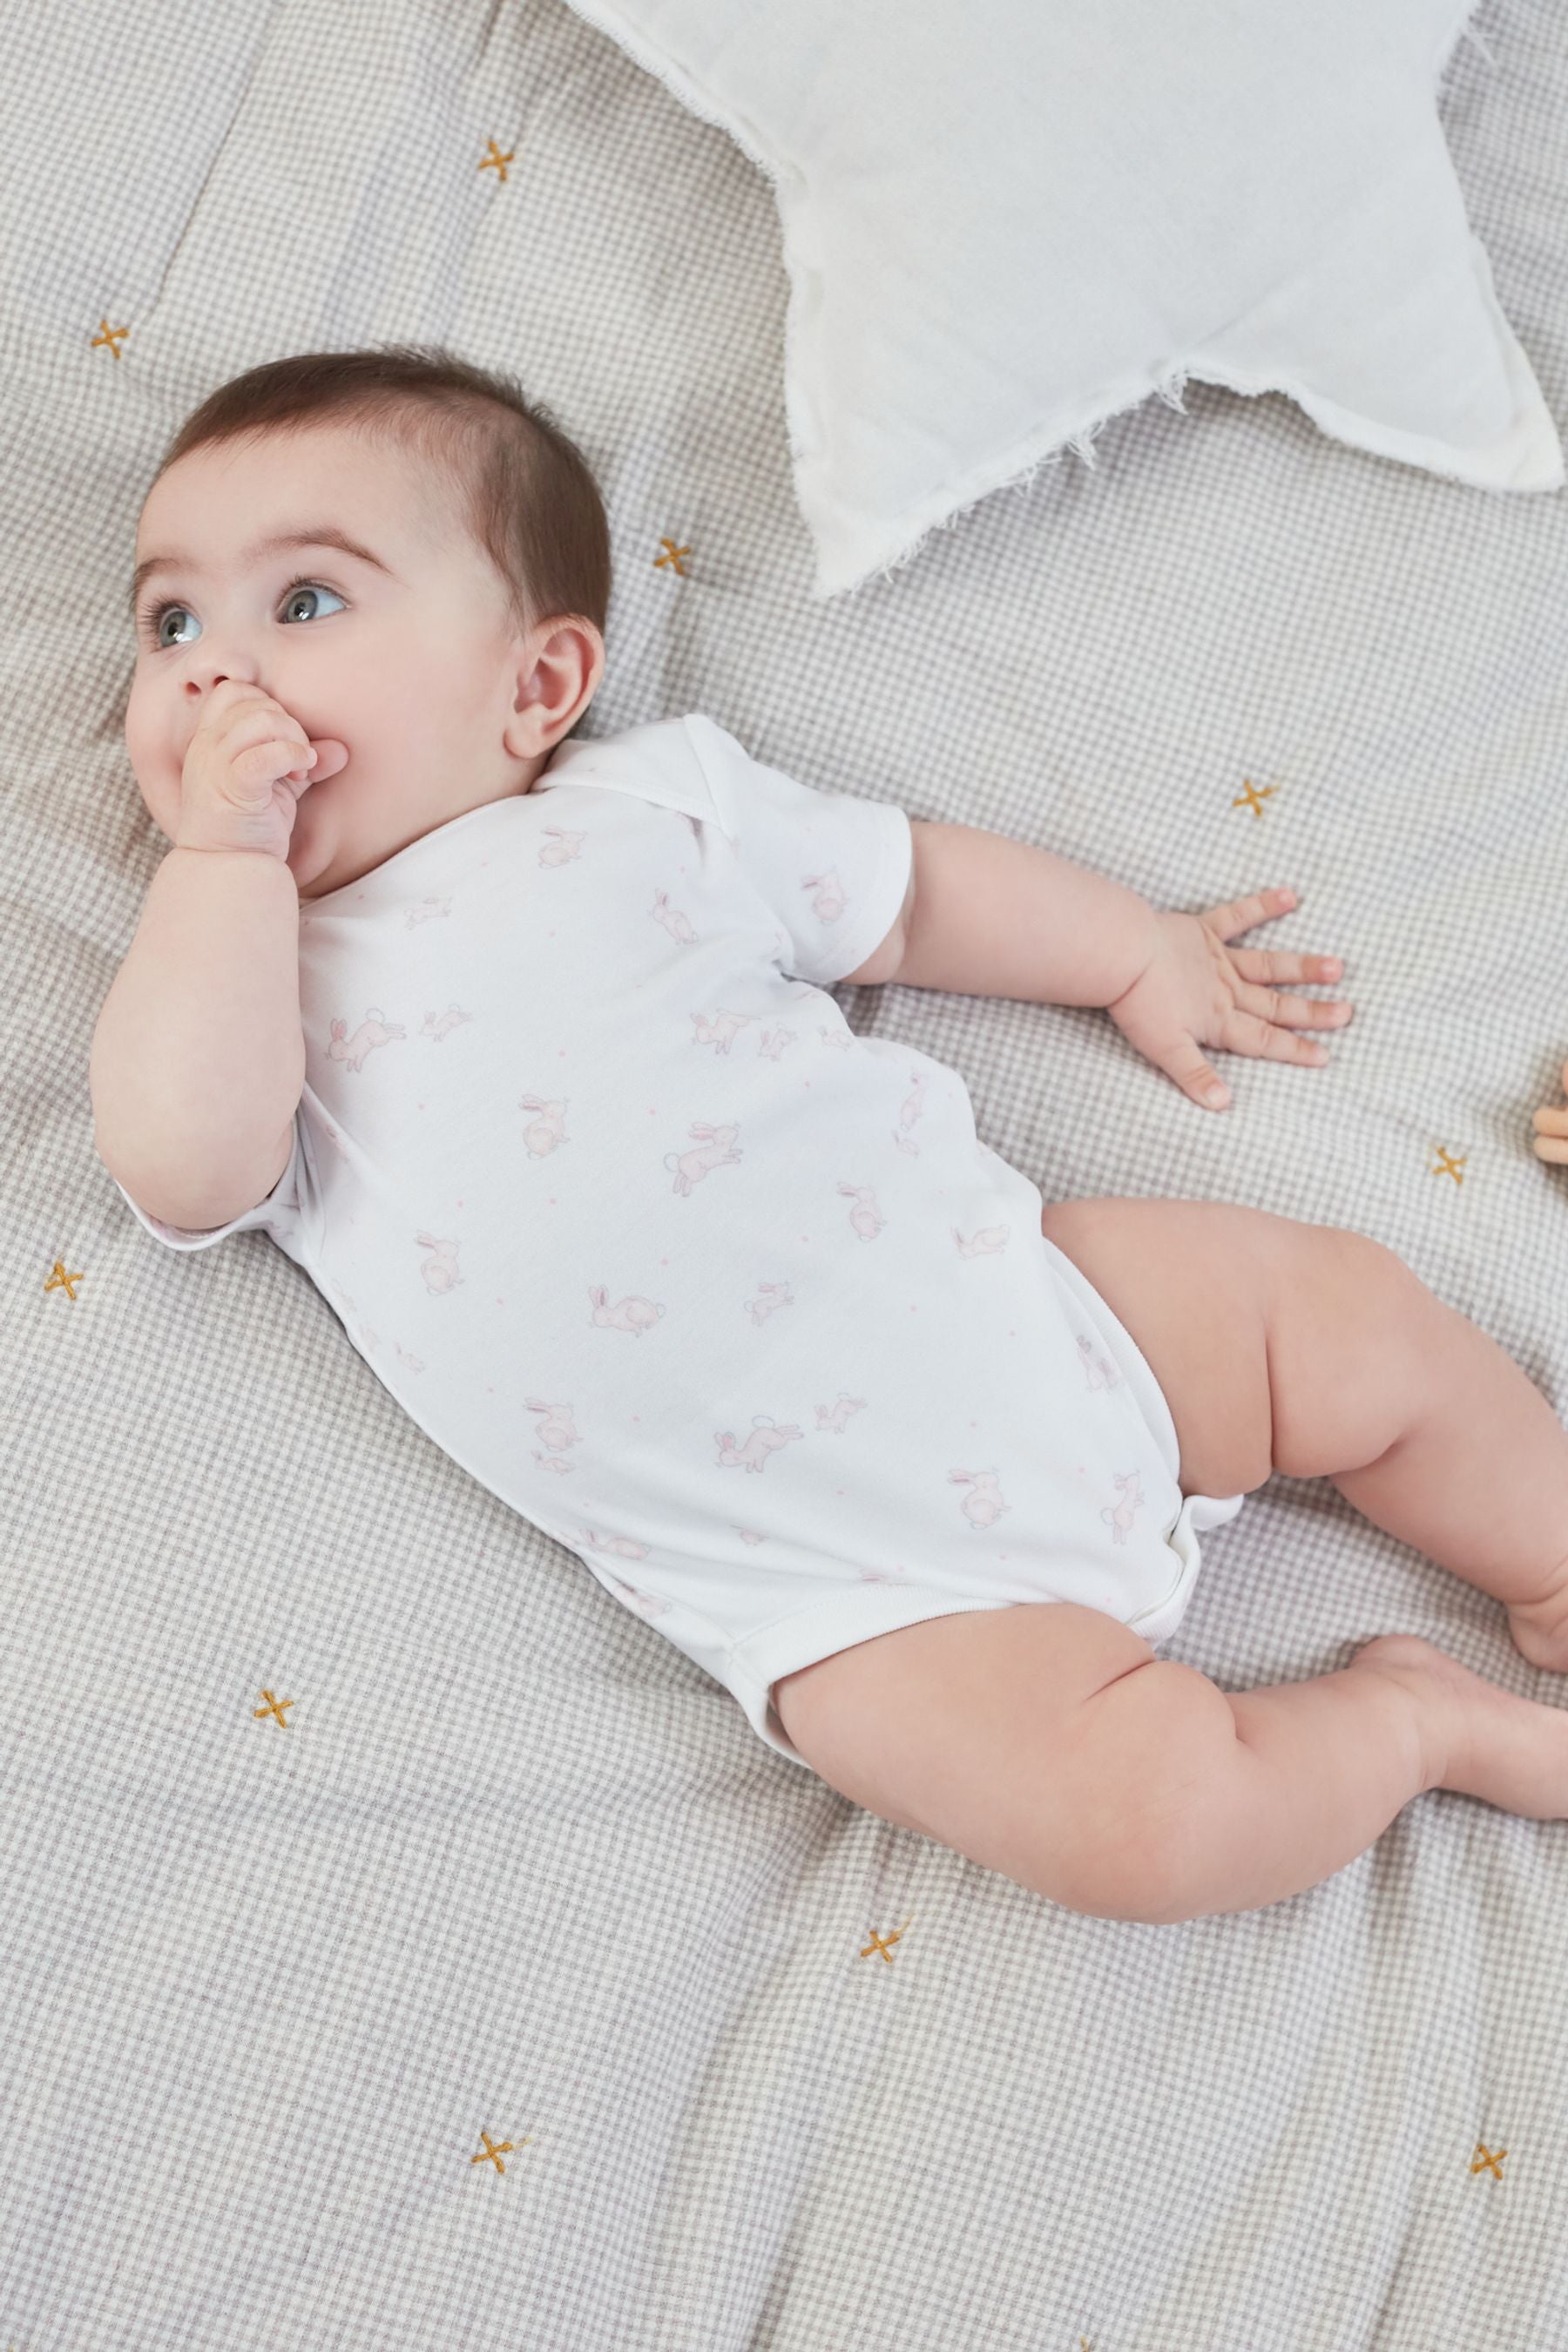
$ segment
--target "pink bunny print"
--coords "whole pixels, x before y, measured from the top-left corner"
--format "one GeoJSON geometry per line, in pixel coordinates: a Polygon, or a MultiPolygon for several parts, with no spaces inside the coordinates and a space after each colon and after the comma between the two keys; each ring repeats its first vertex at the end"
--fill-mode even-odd
{"type": "Polygon", "coordinates": [[[875,1238],[883,1228],[886,1222],[877,1202],[874,1188],[841,1182],[837,1188],[839,1193],[854,1199],[857,1204],[849,1215],[849,1221],[856,1233],[864,1242],[875,1238]]]}
{"type": "Polygon", "coordinates": [[[746,1309],[759,1328],[777,1308],[794,1304],[791,1284],[787,1281],[782,1283],[758,1282],[759,1296],[744,1302],[746,1309]]]}
{"type": "Polygon", "coordinates": [[[953,1237],[960,1254],[971,1257],[981,1255],[999,1253],[1005,1248],[1011,1227],[1004,1225],[978,1230],[970,1240],[965,1241],[958,1228],[953,1228],[953,1237]]]}
{"type": "Polygon", "coordinates": [[[384,1023],[379,1010],[367,1011],[363,1023],[351,1040],[346,1037],[346,1023],[339,1018],[331,1021],[328,1057],[342,1063],[356,1073],[362,1069],[364,1059],[371,1050],[390,1041],[405,1038],[405,1031],[400,1026],[384,1023]]]}
{"type": "Polygon", "coordinates": [[[733,1147],[740,1129],[735,1124],[717,1127],[706,1123],[694,1123],[688,1131],[698,1140],[697,1148],[683,1154],[666,1153],[664,1162],[666,1168],[677,1171],[673,1191],[681,1197],[689,1196],[698,1182],[714,1168],[739,1163],[743,1155],[733,1147]]]}
{"type": "Polygon", "coordinates": [[[968,1485],[974,1490],[963,1498],[962,1507],[964,1516],[974,1528],[984,1529],[994,1524],[997,1518],[1011,1508],[1003,1499],[999,1486],[999,1473],[994,1469],[981,1471],[952,1469],[948,1474],[950,1482],[968,1485]]]}
{"type": "Polygon", "coordinates": [[[579,856],[586,834],[555,826],[544,827],[548,838],[538,853],[538,864],[543,867],[558,867],[579,856]]]}
{"type": "Polygon", "coordinates": [[[816,1410],[818,1433],[843,1433],[848,1419],[854,1413],[866,1408],[868,1400],[851,1398],[846,1391],[840,1391],[836,1403],[831,1406],[816,1405],[816,1410]]]}
{"type": "Polygon", "coordinates": [[[524,1141],[531,1156],[540,1158],[550,1155],[566,1139],[563,1129],[563,1116],[567,1099],[550,1100],[530,1094],[519,1098],[518,1107],[538,1114],[524,1129],[524,1141]]]}
{"type": "Polygon", "coordinates": [[[428,1290],[435,1295],[447,1294],[460,1284],[456,1261],[458,1245],[456,1241],[438,1240],[427,1233],[422,1232],[416,1235],[416,1244],[434,1253],[422,1265],[420,1270],[428,1290]]]}
{"type": "Polygon", "coordinates": [[[458,1025],[469,1023],[473,1017],[451,1004],[444,1013],[426,1013],[422,1034],[430,1037],[439,1044],[451,1030],[458,1025]]]}
{"type": "Polygon", "coordinates": [[[451,908],[450,893],[439,895],[428,895],[422,900],[405,908],[405,929],[411,930],[422,922],[436,917],[449,915],[451,908]]]}
{"type": "Polygon", "coordinates": [[[528,1410],[544,1416],[538,1433],[543,1445],[553,1452],[561,1452],[581,1442],[580,1433],[576,1431],[571,1403],[554,1404],[534,1398],[529,1398],[524,1401],[528,1410]]]}
{"type": "Polygon", "coordinates": [[[1132,1527],[1135,1513],[1144,1502],[1139,1474],[1134,1471],[1125,1474],[1112,1474],[1121,1496],[1115,1507],[1102,1509],[1100,1517],[1112,1527],[1117,1545],[1124,1542],[1132,1527]]]}
{"type": "Polygon", "coordinates": [[[628,1296],[612,1307],[608,1305],[607,1290],[602,1286],[590,1286],[589,1294],[593,1306],[592,1322],[595,1327],[619,1329],[638,1337],[664,1316],[666,1309],[662,1303],[656,1303],[639,1296],[628,1296]]]}
{"type": "Polygon", "coordinates": [[[826,1047],[838,1051],[847,1051],[851,1049],[854,1042],[853,1034],[846,1028],[833,1029],[819,1025],[819,1035],[826,1047]]]}
{"type": "Polygon", "coordinates": [[[836,922],[841,916],[847,902],[842,883],[835,869],[830,868],[825,875],[804,877],[801,886],[804,890],[814,891],[813,908],[818,919],[825,923],[836,922]]]}
{"type": "Polygon", "coordinates": [[[1076,1334],[1076,1341],[1089,1391],[1112,1388],[1120,1383],[1121,1375],[1108,1356],[1084,1333],[1076,1334]]]}
{"type": "Polygon", "coordinates": [[[697,936],[686,914],[672,907],[665,891],[659,890],[655,893],[654,907],[649,910],[653,919],[660,923],[679,944],[694,943],[697,936]]]}
{"type": "Polygon", "coordinates": [[[718,1466],[743,1468],[749,1472],[761,1474],[771,1454],[793,1440],[802,1438],[805,1433],[795,1424],[778,1425],[766,1415],[753,1416],[753,1430],[743,1445],[737,1447],[733,1433],[715,1433],[715,1441],[720,1449],[718,1466]]]}
{"type": "Polygon", "coordinates": [[[918,1153],[920,1146],[912,1140],[910,1131],[922,1114],[923,1097],[928,1082],[926,1073],[911,1072],[913,1089],[901,1106],[899,1115],[900,1126],[892,1137],[898,1147],[910,1154],[918,1153]]]}
{"type": "Polygon", "coordinates": [[[777,1062],[785,1047],[796,1041],[796,1032],[786,1028],[763,1032],[759,1043],[759,1054],[777,1062]]]}
{"type": "Polygon", "coordinates": [[[718,1052],[728,1055],[733,1039],[742,1027],[751,1024],[756,1017],[721,1009],[711,1019],[703,1012],[691,1016],[697,1027],[693,1043],[713,1045],[718,1052]]]}
{"type": "Polygon", "coordinates": [[[630,1559],[640,1559],[647,1557],[647,1548],[637,1540],[617,1536],[602,1534],[589,1527],[580,1527],[580,1538],[589,1549],[602,1551],[630,1559]]]}
{"type": "Polygon", "coordinates": [[[641,1591],[612,1574],[609,1580],[620,1598],[637,1613],[652,1619],[667,1612],[671,1604],[663,1598],[641,1591]]]}

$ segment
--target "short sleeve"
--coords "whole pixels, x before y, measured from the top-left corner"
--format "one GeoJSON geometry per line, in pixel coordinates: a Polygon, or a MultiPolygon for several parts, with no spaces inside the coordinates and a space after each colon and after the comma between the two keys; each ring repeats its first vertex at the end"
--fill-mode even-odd
{"type": "Polygon", "coordinates": [[[913,862],[910,817],[896,803],[816,790],[752,758],[735,739],[707,717],[693,713],[684,720],[710,793],[721,828],[732,843],[743,877],[782,924],[791,941],[785,967],[802,978],[826,987],[858,969],[890,932],[901,910],[913,862]]]}
{"type": "Polygon", "coordinates": [[[156,1239],[174,1249],[191,1250],[208,1247],[230,1234],[252,1229],[265,1230],[294,1256],[303,1221],[305,1172],[300,1112],[296,1110],[290,1155],[275,1186],[266,1198],[224,1224],[210,1229],[195,1230],[180,1228],[149,1215],[115,1179],[116,1187],[138,1222],[156,1239]]]}

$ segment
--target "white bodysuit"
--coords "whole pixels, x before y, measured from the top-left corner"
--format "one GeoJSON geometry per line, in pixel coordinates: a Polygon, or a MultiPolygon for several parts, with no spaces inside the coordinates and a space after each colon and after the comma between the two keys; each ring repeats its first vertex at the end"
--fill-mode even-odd
{"type": "Polygon", "coordinates": [[[471,809],[300,910],[300,981],[308,1069],[289,1164],[269,1198],[222,1227],[188,1234],[132,1210],[158,1239],[188,1249],[260,1226],[310,1276],[383,1384],[459,1465],[583,1559],[601,1583],[728,1687],[763,1741],[800,1763],[771,1702],[777,1677],[874,1635],[944,1613],[1060,1599],[1089,1604],[1161,1642],[1183,1616],[1199,1566],[1196,1533],[1233,1517],[1244,1498],[1182,1497],[1174,1424],[1146,1359],[1088,1280],[1042,1233],[1039,1188],[976,1139],[969,1092],[956,1071],[901,1045],[853,1034],[826,987],[864,963],[898,919],[912,864],[910,820],[895,804],[816,792],[757,761],[710,719],[694,715],[559,747],[531,792],[471,809]]]}

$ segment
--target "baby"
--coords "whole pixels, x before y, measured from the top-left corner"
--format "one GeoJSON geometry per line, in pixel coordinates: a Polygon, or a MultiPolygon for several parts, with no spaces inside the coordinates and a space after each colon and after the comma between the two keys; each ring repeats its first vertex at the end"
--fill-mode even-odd
{"type": "Polygon", "coordinates": [[[1179,1625],[1199,1569],[1198,1539],[1272,1474],[1330,1478],[1368,1517],[1500,1601],[1526,1658],[1568,1671],[1568,1433],[1523,1370],[1382,1245],[1355,1233],[1209,1202],[1105,1198],[1054,1202],[978,1139],[963,1080],[918,1051],[849,1032],[830,988],[879,982],[1096,1007],[1197,1103],[1226,1099],[1205,1047],[1315,1065],[1350,1006],[1287,991],[1339,978],[1339,961],[1230,944],[1295,903],[1279,887],[1196,914],[1168,912],[1037,847],[791,780],[700,715],[571,740],[603,675],[610,540],[583,457],[513,383],[435,351],[400,347],[278,361],[218,389],[178,433],[144,502],[136,540],[139,647],[125,731],[138,786],[171,846],[97,1024],[89,1070],[98,1151],[142,1224],[174,1248],[260,1226],[311,1276],[384,1385],[433,1439],[728,1688],[762,1739],[866,1807],[1090,1916],[1160,1923],[1270,1905],[1336,1873],[1423,1790],[1451,1788],[1530,1818],[1568,1817],[1568,1711],[1510,1696],[1415,1635],[1370,1640],[1341,1672],[1235,1695],[1155,1650],[1179,1625]]]}

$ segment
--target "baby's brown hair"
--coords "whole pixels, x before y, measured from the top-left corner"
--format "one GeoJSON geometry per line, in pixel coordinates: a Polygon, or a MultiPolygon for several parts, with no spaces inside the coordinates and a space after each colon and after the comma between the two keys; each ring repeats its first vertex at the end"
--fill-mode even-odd
{"type": "Polygon", "coordinates": [[[580,615],[604,633],[611,586],[610,530],[597,484],[581,451],[542,404],[531,402],[512,376],[467,362],[437,345],[392,344],[348,351],[304,352],[263,363],[220,385],[185,419],[159,462],[158,476],[188,452],[205,445],[330,420],[361,426],[371,439],[396,439],[446,469],[464,502],[467,526],[507,584],[510,617],[520,631],[551,616],[580,615]]]}

